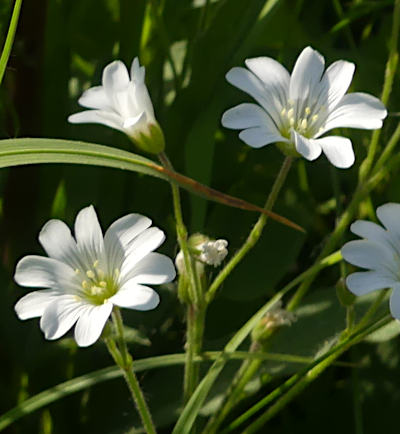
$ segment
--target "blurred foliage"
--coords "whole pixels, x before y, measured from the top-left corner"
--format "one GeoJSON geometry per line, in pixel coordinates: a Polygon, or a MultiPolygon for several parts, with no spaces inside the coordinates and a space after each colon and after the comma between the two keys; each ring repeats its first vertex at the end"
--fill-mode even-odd
{"type": "MultiPolygon", "coordinates": [[[[249,57],[270,56],[280,61],[290,70],[303,46],[311,45],[325,56],[327,64],[341,58],[356,62],[357,70],[350,89],[380,95],[390,35],[393,1],[389,0],[180,0],[38,0],[24,3],[14,48],[0,93],[0,137],[43,137],[76,139],[130,150],[131,144],[122,134],[100,125],[69,125],[66,116],[79,110],[77,99],[84,89],[100,83],[102,68],[119,57],[129,64],[137,54],[146,68],[146,79],[158,119],[166,134],[168,155],[178,170],[222,191],[262,205],[282,162],[282,155],[273,146],[253,151],[239,140],[236,132],[220,128],[222,111],[248,98],[224,80],[226,71],[249,57]]],[[[70,336],[57,342],[45,342],[35,320],[22,324],[13,313],[13,305],[25,291],[11,282],[16,259],[28,253],[43,254],[36,240],[40,227],[51,217],[61,218],[71,225],[77,212],[90,203],[95,205],[104,228],[128,211],[146,214],[168,234],[161,251],[173,257],[177,252],[169,186],[161,180],[112,169],[67,165],[42,165],[0,170],[1,221],[0,362],[0,413],[4,413],[23,399],[70,378],[112,364],[101,341],[88,349],[77,349],[70,336]]],[[[271,221],[260,242],[231,275],[207,315],[205,349],[220,349],[230,336],[270,296],[313,262],[320,250],[321,244],[334,225],[336,214],[349,200],[356,182],[358,164],[366,154],[369,132],[345,131],[353,140],[357,161],[353,168],[333,174],[324,155],[315,162],[296,161],[275,210],[307,228],[306,236],[271,221]],[[337,182],[340,195],[335,195],[333,183],[337,182]]],[[[296,401],[271,422],[270,431],[285,434],[323,431],[364,434],[396,429],[398,423],[396,409],[399,405],[400,352],[399,329],[391,329],[352,350],[344,357],[356,367],[332,367],[296,401]]],[[[44,410],[23,418],[4,432],[12,434],[33,433],[129,433],[138,420],[122,380],[114,380],[56,402],[44,410]]],[[[332,342],[345,325],[345,310],[336,298],[335,285],[340,276],[339,266],[323,272],[297,313],[298,321],[275,337],[271,350],[311,356],[332,342]]],[[[131,328],[129,344],[135,358],[181,352],[184,341],[183,311],[177,300],[174,286],[159,289],[162,301],[158,309],[150,312],[123,311],[125,322],[131,328]]],[[[240,247],[257,216],[244,211],[231,209],[183,193],[185,218],[191,232],[200,231],[212,237],[229,239],[230,254],[240,247]]],[[[161,433],[168,433],[181,408],[182,369],[175,366],[138,375],[161,433]]],[[[273,385],[283,376],[296,370],[298,365],[267,362],[253,383],[244,409],[263,395],[265,373],[274,374],[273,385]]],[[[399,201],[400,179],[396,176],[382,185],[371,197],[373,208],[387,201],[399,201]]],[[[214,399],[227,388],[238,363],[232,361],[224,371],[202,414],[212,412],[214,399]]],[[[0,40],[4,41],[13,1],[3,0],[0,5],[0,40]]],[[[399,112],[400,91],[398,74],[388,111],[399,112]]],[[[384,144],[393,130],[397,119],[388,117],[380,143],[384,144]]],[[[360,216],[368,215],[368,206],[360,207],[360,216]]]]}

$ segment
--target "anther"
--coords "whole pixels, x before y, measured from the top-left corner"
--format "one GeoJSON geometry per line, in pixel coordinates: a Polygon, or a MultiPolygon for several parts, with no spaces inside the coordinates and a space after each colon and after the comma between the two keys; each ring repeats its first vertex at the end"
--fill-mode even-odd
{"type": "Polygon", "coordinates": [[[99,262],[98,260],[95,260],[93,264],[93,267],[96,268],[98,266],[99,262]]]}
{"type": "Polygon", "coordinates": [[[311,112],[310,106],[309,108],[308,105],[305,109],[305,114],[308,116],[311,112]]]}
{"type": "Polygon", "coordinates": [[[94,279],[95,278],[95,274],[94,273],[92,270],[88,270],[87,272],[86,270],[86,274],[90,279],[94,279]]]}
{"type": "Polygon", "coordinates": [[[283,108],[280,113],[282,117],[286,115],[286,108],[283,108]]]}
{"type": "Polygon", "coordinates": [[[293,117],[289,119],[289,123],[291,127],[293,127],[295,122],[294,123],[294,118],[293,117]]]}
{"type": "Polygon", "coordinates": [[[88,289],[89,284],[88,283],[86,280],[83,280],[81,284],[82,288],[84,289],[88,289]]]}
{"type": "Polygon", "coordinates": [[[300,124],[300,128],[304,130],[308,129],[307,128],[307,119],[306,118],[302,119],[302,120],[300,124]]]}
{"type": "Polygon", "coordinates": [[[73,271],[75,271],[75,274],[78,274],[76,275],[80,274],[80,270],[77,268],[73,271]]]}
{"type": "Polygon", "coordinates": [[[318,118],[318,114],[316,114],[312,116],[312,122],[315,122],[318,118]]]}
{"type": "Polygon", "coordinates": [[[99,282],[100,287],[105,288],[107,287],[107,285],[106,281],[103,280],[99,282]]]}
{"type": "Polygon", "coordinates": [[[294,110],[295,109],[291,108],[288,110],[288,116],[289,120],[291,118],[293,118],[294,110]]]}

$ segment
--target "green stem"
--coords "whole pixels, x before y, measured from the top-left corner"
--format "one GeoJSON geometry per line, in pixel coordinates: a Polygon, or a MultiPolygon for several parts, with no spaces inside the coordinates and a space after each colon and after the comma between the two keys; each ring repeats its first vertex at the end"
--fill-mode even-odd
{"type": "Polygon", "coordinates": [[[224,430],[219,434],[225,434],[233,430],[242,424],[262,408],[277,398],[279,399],[262,415],[245,430],[240,432],[244,434],[249,434],[262,431],[258,431],[263,425],[280,411],[313,381],[317,378],[341,355],[351,347],[361,341],[368,335],[379,328],[384,326],[392,320],[391,315],[387,315],[373,324],[367,326],[362,330],[352,333],[352,335],[345,338],[325,354],[317,359],[311,364],[292,376],[281,385],[256,404],[234,421],[224,430]]]}
{"type": "MultiPolygon", "coordinates": [[[[171,185],[173,197],[174,211],[176,222],[176,228],[178,240],[184,259],[185,269],[188,273],[189,281],[188,289],[190,302],[187,305],[187,314],[186,312],[187,326],[186,359],[184,377],[184,402],[187,402],[197,386],[199,379],[199,368],[195,361],[195,357],[199,355],[202,349],[202,345],[204,328],[206,306],[204,302],[204,295],[199,277],[196,272],[196,268],[191,256],[187,242],[187,230],[183,221],[179,189],[176,183],[172,180],[171,185]]],[[[159,154],[159,158],[164,167],[172,171],[174,170],[166,154],[163,152],[159,154]]]]}
{"type": "Polygon", "coordinates": [[[115,362],[120,368],[130,391],[142,421],[145,430],[147,434],[156,434],[156,430],[148,407],[136,376],[133,369],[133,363],[131,355],[130,355],[124,338],[122,318],[118,307],[114,307],[112,315],[115,328],[117,332],[119,344],[119,352],[112,337],[106,337],[105,340],[108,349],[115,362]]]}
{"type": "Polygon", "coordinates": [[[400,138],[400,123],[399,123],[396,128],[394,132],[388,142],[385,148],[381,154],[376,164],[375,164],[373,172],[375,173],[383,167],[386,162],[390,157],[392,152],[397,144],[400,138]]]}
{"type": "MultiPolygon", "coordinates": [[[[390,42],[390,49],[385,71],[385,76],[381,99],[383,104],[387,105],[390,96],[398,62],[398,41],[400,30],[400,0],[395,0],[394,10],[393,15],[392,30],[390,42]]],[[[377,129],[373,133],[367,156],[360,167],[359,178],[361,182],[367,179],[372,167],[376,152],[381,132],[381,129],[377,129]]]]}
{"type": "MultiPolygon", "coordinates": [[[[232,383],[224,397],[224,402],[221,409],[212,417],[205,428],[204,433],[211,434],[217,433],[219,428],[231,410],[236,406],[243,396],[242,395],[245,387],[252,379],[259,369],[263,361],[260,359],[251,359],[249,358],[243,362],[236,375],[232,383]]],[[[257,343],[253,343],[250,348],[249,355],[258,350],[259,345],[257,343]]]]}
{"type": "Polygon", "coordinates": [[[6,39],[2,53],[0,59],[0,84],[1,84],[11,52],[14,40],[19,18],[22,2],[22,0],[16,0],[14,6],[10,23],[6,39]]]}
{"type": "MultiPolygon", "coordinates": [[[[206,294],[206,300],[207,304],[211,302],[215,296],[217,291],[224,281],[243,258],[254,246],[260,238],[263,229],[267,221],[267,216],[263,213],[258,219],[255,225],[248,236],[245,242],[236,254],[232,258],[216,277],[210,286],[206,294]]],[[[271,210],[277,199],[280,191],[286,178],[294,158],[287,156],[284,161],[265,204],[264,209],[268,211],[271,210]]]]}

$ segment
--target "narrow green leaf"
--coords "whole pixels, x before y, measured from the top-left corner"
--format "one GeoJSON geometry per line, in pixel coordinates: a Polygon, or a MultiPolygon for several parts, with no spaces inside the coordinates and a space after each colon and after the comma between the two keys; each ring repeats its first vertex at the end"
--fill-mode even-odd
{"type": "Polygon", "coordinates": [[[277,214],[266,210],[242,200],[225,194],[199,183],[192,179],[163,167],[148,159],[132,153],[111,147],[83,142],[57,139],[31,138],[12,139],[0,140],[0,168],[20,165],[44,163],[67,163],[93,165],[117,168],[138,172],[161,178],[169,181],[173,180],[182,187],[194,193],[212,200],[229,206],[262,213],[281,223],[301,231],[304,231],[300,226],[277,214]]]}
{"type": "Polygon", "coordinates": [[[76,141],[55,139],[31,138],[20,138],[18,139],[12,139],[0,140],[0,167],[6,167],[30,164],[47,163],[66,163],[102,166],[128,170],[146,174],[168,180],[170,178],[165,174],[156,169],[160,167],[151,160],[129,152],[106,146],[76,141]]]}
{"type": "Polygon", "coordinates": [[[18,23],[22,1],[23,0],[16,0],[15,2],[13,11],[6,39],[2,53],[0,59],[0,84],[1,84],[11,52],[16,31],[18,23]]]}
{"type": "MultiPolygon", "coordinates": [[[[21,418],[43,407],[67,396],[85,389],[99,383],[121,377],[123,374],[117,366],[111,366],[78,377],[59,384],[36,395],[24,401],[4,414],[0,416],[0,432],[4,429],[21,418]]],[[[184,364],[187,355],[183,354],[176,354],[153,357],[135,361],[133,363],[135,372],[176,365],[184,364]]],[[[230,359],[236,359],[259,358],[267,360],[272,360],[285,361],[288,363],[295,363],[306,364],[311,362],[311,359],[288,354],[266,353],[258,353],[236,352],[225,356],[230,359]]],[[[206,362],[217,359],[221,354],[221,352],[207,352],[195,359],[199,362],[206,362]]]]}

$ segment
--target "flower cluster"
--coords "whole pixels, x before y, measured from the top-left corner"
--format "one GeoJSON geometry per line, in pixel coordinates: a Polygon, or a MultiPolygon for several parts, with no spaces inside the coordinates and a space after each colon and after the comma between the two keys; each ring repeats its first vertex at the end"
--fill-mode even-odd
{"type": "Polygon", "coordinates": [[[175,271],[172,261],[167,256],[153,252],[165,239],[164,233],[156,227],[151,227],[151,219],[138,214],[130,214],[115,221],[108,229],[104,237],[93,205],[81,210],[76,217],[74,230],[75,240],[66,224],[59,220],[50,220],[40,232],[39,240],[49,257],[29,255],[23,258],[16,264],[15,281],[22,286],[45,288],[28,294],[21,298],[15,306],[16,313],[21,320],[41,316],[40,326],[47,339],[56,339],[64,335],[75,325],[75,338],[79,346],[87,346],[93,344],[99,337],[114,305],[143,311],[155,308],[159,302],[159,295],[146,284],[162,284],[172,281],[175,277],[175,271]]]}

